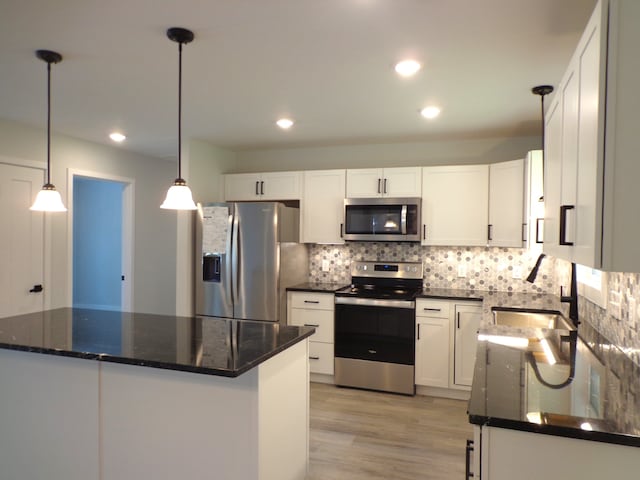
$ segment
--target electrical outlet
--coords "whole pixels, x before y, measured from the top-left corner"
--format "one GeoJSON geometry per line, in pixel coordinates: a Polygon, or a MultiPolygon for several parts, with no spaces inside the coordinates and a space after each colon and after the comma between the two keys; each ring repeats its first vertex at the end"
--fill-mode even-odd
{"type": "Polygon", "coordinates": [[[324,272],[328,272],[330,269],[330,264],[329,260],[325,259],[323,259],[322,262],[322,271],[324,272]]]}
{"type": "Polygon", "coordinates": [[[461,264],[459,265],[458,266],[458,277],[466,277],[467,275],[467,268],[465,264],[461,264]]]}
{"type": "Polygon", "coordinates": [[[522,279],[522,267],[518,265],[519,266],[514,266],[512,272],[512,278],[515,279],[522,279]]]}

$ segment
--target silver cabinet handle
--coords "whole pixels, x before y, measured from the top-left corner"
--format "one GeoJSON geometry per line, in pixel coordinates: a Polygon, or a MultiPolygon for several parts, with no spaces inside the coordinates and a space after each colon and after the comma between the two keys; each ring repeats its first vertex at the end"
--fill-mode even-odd
{"type": "Polygon", "coordinates": [[[318,360],[321,358],[317,356],[309,356],[309,359],[312,360],[318,360]]]}
{"type": "Polygon", "coordinates": [[[380,194],[381,192],[381,180],[379,177],[378,182],[377,193],[380,194]]]}
{"type": "Polygon", "coordinates": [[[263,195],[264,195],[264,181],[261,181],[260,184],[260,194],[263,195]]]}
{"type": "Polygon", "coordinates": [[[318,324],[309,324],[305,323],[304,326],[313,327],[319,328],[321,326],[318,324]]]}
{"type": "Polygon", "coordinates": [[[383,188],[383,193],[387,194],[387,180],[385,177],[383,184],[384,185],[383,188]]]}
{"type": "Polygon", "coordinates": [[[441,308],[432,308],[424,307],[423,310],[425,311],[429,311],[440,312],[441,310],[441,308]]]}
{"type": "Polygon", "coordinates": [[[304,303],[309,304],[317,304],[321,303],[319,301],[311,300],[304,300],[304,303]]]}
{"type": "Polygon", "coordinates": [[[255,184],[255,194],[258,195],[259,195],[259,181],[256,181],[255,184]]]}

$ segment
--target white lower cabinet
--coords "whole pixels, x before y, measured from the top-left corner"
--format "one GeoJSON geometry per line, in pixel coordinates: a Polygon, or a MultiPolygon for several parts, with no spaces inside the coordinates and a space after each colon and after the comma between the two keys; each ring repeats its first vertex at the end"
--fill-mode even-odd
{"type": "Polygon", "coordinates": [[[450,320],[449,315],[449,302],[438,300],[425,300],[417,299],[416,304],[416,344],[415,383],[418,385],[448,388],[449,384],[450,320]]]}
{"type": "Polygon", "coordinates": [[[453,385],[471,388],[475,363],[477,340],[477,333],[482,317],[482,309],[480,304],[475,303],[460,304],[456,303],[454,307],[455,315],[452,324],[454,348],[452,376],[450,380],[453,385]]]}
{"type": "Polygon", "coordinates": [[[476,338],[482,312],[481,305],[477,302],[464,302],[452,300],[430,299],[416,299],[416,349],[415,382],[417,386],[434,387],[461,390],[470,390],[475,362],[476,338]]]}
{"type": "Polygon", "coordinates": [[[632,478],[640,469],[640,458],[637,447],[627,446],[495,427],[474,426],[473,466],[471,472],[474,480],[537,480],[541,478],[550,479],[572,479],[591,480],[632,478]]]}
{"type": "Polygon", "coordinates": [[[317,331],[309,338],[309,360],[311,373],[334,375],[334,293],[302,292],[289,292],[287,294],[287,316],[289,324],[293,325],[314,327],[317,331]]]}

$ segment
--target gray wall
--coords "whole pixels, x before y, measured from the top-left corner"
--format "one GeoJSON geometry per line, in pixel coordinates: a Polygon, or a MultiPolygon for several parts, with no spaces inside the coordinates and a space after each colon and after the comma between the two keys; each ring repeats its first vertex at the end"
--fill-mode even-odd
{"type": "Polygon", "coordinates": [[[474,138],[398,143],[347,145],[251,150],[237,152],[237,162],[232,173],[249,172],[351,168],[469,164],[486,164],[523,158],[529,150],[539,149],[541,144],[540,136],[518,137],[474,138]]]}
{"type": "MultiPolygon", "coordinates": [[[[67,169],[74,169],[108,175],[132,178],[135,182],[134,215],[134,297],[133,310],[141,312],[171,314],[175,313],[176,271],[176,213],[159,209],[167,189],[175,178],[175,163],[128,152],[120,148],[106,146],[72,138],[67,136],[53,134],[51,147],[52,171],[52,181],[60,192],[67,207],[67,169]]],[[[70,306],[71,294],[69,290],[70,269],[68,223],[71,219],[68,214],[46,214],[51,230],[51,269],[50,273],[51,285],[47,290],[50,308],[70,306]]],[[[0,120],[0,158],[16,162],[46,162],[46,130],[0,120]]]]}

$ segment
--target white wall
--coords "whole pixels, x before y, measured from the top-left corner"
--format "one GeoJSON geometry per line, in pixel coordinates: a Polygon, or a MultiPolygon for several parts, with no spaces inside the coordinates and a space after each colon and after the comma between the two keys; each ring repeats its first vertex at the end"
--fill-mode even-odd
{"type": "Polygon", "coordinates": [[[527,137],[472,138],[398,143],[347,145],[251,150],[237,152],[237,161],[234,172],[250,172],[374,167],[397,166],[417,166],[459,164],[479,164],[492,163],[523,158],[529,150],[540,148],[541,140],[539,136],[527,137]]]}
{"type": "MultiPolygon", "coordinates": [[[[176,163],[128,152],[120,148],[106,146],[72,138],[67,136],[53,134],[51,147],[52,173],[52,182],[60,192],[65,203],[69,207],[67,195],[67,169],[73,169],[135,179],[134,213],[135,217],[134,272],[134,310],[140,312],[171,314],[175,312],[176,271],[176,214],[159,208],[167,189],[175,178],[176,163]]],[[[51,225],[51,284],[46,290],[49,295],[51,308],[70,306],[69,280],[71,273],[69,269],[68,246],[70,241],[67,222],[72,220],[68,214],[47,214],[51,225]]],[[[0,120],[0,156],[16,162],[29,161],[46,162],[46,130],[0,120]]]]}
{"type": "Polygon", "coordinates": [[[215,202],[224,200],[224,189],[221,175],[235,170],[237,154],[228,150],[216,147],[205,142],[191,139],[188,144],[188,153],[187,151],[189,170],[191,173],[189,177],[189,184],[196,202],[215,202]]]}

